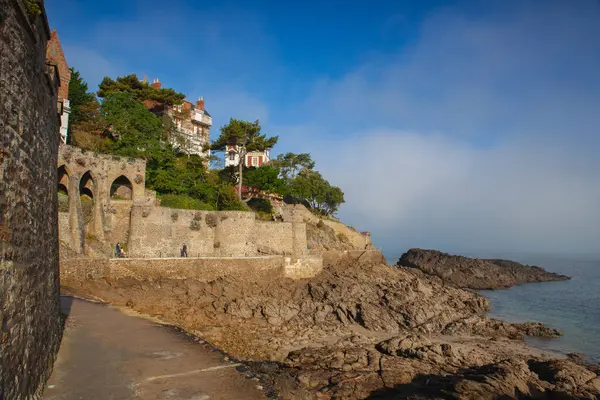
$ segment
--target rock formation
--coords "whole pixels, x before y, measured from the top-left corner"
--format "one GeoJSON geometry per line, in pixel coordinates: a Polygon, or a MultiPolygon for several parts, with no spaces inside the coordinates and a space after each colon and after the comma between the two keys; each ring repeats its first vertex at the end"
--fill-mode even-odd
{"type": "Polygon", "coordinates": [[[296,281],[281,279],[264,280],[259,282],[221,278],[205,283],[193,280],[162,279],[150,281],[130,278],[109,280],[104,279],[62,280],[63,287],[70,293],[99,299],[159,317],[198,335],[249,366],[248,374],[260,378],[267,387],[274,387],[281,397],[288,399],[449,398],[467,399],[570,398],[595,399],[600,395],[600,378],[589,368],[527,347],[521,339],[528,334],[556,336],[558,332],[537,324],[513,324],[487,318],[488,300],[472,292],[446,285],[438,278],[425,275],[416,269],[381,265],[341,265],[328,268],[314,278],[296,281]]]}
{"type": "Polygon", "coordinates": [[[525,265],[513,261],[494,259],[487,260],[453,255],[433,250],[411,249],[403,254],[397,263],[398,266],[411,267],[433,276],[437,276],[445,282],[461,288],[478,289],[501,289],[525,283],[555,281],[571,279],[569,277],[547,271],[540,267],[525,265]]]}

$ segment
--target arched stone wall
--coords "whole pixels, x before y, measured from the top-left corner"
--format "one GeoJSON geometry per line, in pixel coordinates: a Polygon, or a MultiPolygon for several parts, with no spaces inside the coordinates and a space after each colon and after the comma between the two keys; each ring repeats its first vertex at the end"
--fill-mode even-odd
{"type": "MultiPolygon", "coordinates": [[[[64,144],[60,146],[58,160],[59,176],[57,184],[66,187],[69,199],[68,216],[60,215],[61,221],[68,221],[69,227],[61,229],[61,241],[79,254],[91,249],[86,244],[86,238],[96,238],[102,241],[122,240],[127,238],[126,232],[129,228],[129,218],[132,204],[143,204],[145,200],[145,160],[94,153],[64,144]],[[125,202],[110,197],[114,194],[110,189],[115,182],[130,189],[130,198],[125,202]],[[85,202],[88,196],[92,201],[92,210],[86,221],[84,210],[87,206],[85,202]],[[84,206],[82,207],[82,194],[84,198],[84,206]]],[[[101,248],[93,251],[102,251],[101,248]]]]}
{"type": "Polygon", "coordinates": [[[130,180],[125,176],[121,175],[112,182],[110,186],[110,198],[114,200],[133,200],[133,186],[130,180]]]}

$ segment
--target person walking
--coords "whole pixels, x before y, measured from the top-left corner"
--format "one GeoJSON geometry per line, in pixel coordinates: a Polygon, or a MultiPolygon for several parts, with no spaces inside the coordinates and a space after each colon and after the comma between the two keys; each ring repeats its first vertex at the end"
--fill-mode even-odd
{"type": "Polygon", "coordinates": [[[184,242],[181,252],[181,257],[186,257],[188,256],[187,251],[187,246],[184,242]]]}
{"type": "Polygon", "coordinates": [[[117,242],[116,245],[115,250],[115,254],[117,258],[121,257],[121,254],[122,250],[119,242],[117,242]]]}

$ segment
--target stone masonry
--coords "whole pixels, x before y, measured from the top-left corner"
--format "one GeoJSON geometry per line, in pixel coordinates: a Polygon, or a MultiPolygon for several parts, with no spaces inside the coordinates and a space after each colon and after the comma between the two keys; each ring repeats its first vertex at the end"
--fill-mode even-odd
{"type": "Polygon", "coordinates": [[[41,13],[32,13],[22,0],[0,0],[0,243],[0,399],[30,399],[39,396],[50,373],[61,340],[62,326],[59,310],[59,289],[56,172],[57,152],[59,140],[59,118],[56,105],[59,82],[56,66],[45,64],[46,46],[50,33],[43,2],[39,2],[41,13]]]}

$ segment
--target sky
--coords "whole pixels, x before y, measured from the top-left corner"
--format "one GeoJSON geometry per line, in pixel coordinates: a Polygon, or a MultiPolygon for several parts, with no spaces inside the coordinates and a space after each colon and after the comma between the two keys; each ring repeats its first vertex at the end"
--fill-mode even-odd
{"type": "Polygon", "coordinates": [[[94,89],[104,76],[116,77],[134,72],[185,93],[191,101],[203,96],[214,123],[212,133],[214,137],[230,117],[261,121],[264,132],[281,137],[273,153],[310,152],[324,176],[344,191],[346,202],[337,214],[346,224],[372,232],[374,243],[392,258],[412,247],[433,248],[453,253],[474,254],[530,253],[549,254],[600,254],[600,19],[600,0],[416,1],[224,1],[106,1],[45,0],[50,25],[58,31],[68,63],[79,71],[94,89]]]}

